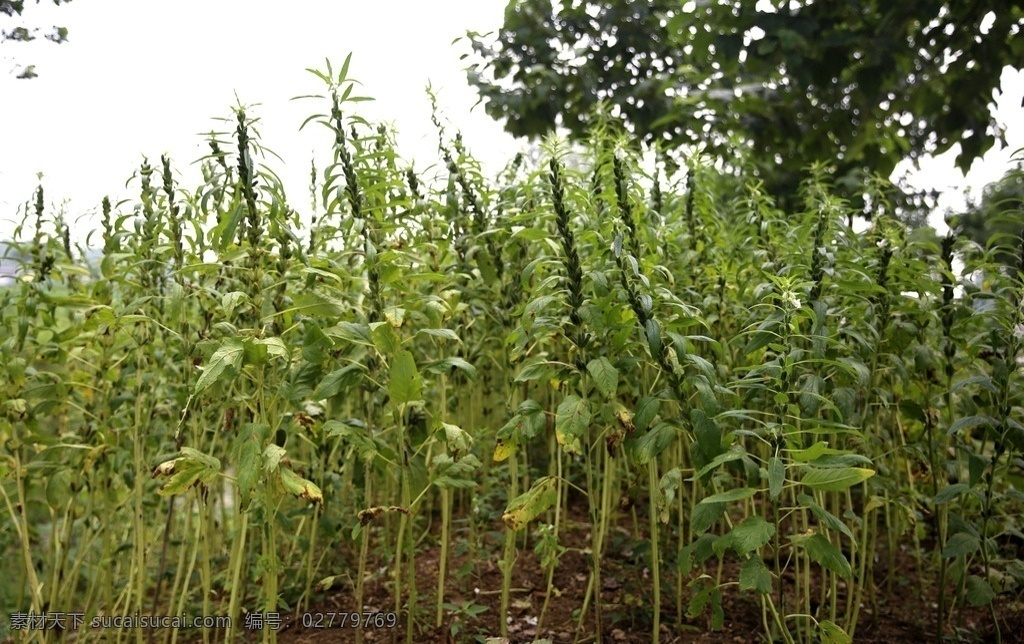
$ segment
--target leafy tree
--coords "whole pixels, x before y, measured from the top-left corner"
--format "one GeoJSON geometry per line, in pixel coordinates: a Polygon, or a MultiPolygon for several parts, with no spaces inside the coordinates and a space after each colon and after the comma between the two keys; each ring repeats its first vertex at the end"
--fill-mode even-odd
{"type": "Polygon", "coordinates": [[[807,2],[803,0],[664,0],[596,2],[585,0],[511,0],[496,38],[471,32],[468,37],[476,57],[466,71],[491,117],[505,120],[507,130],[517,136],[536,136],[562,125],[576,137],[584,136],[600,102],[640,137],[674,146],[699,143],[720,154],[737,137],[755,153],[759,172],[776,198],[793,195],[810,162],[824,160],[836,165],[851,195],[858,192],[866,171],[888,176],[900,160],[944,151],[959,143],[958,167],[965,169],[1004,135],[989,110],[1003,67],[1024,61],[1024,1],[1020,0],[807,2]]]}
{"type": "Polygon", "coordinates": [[[969,205],[966,211],[956,218],[952,224],[959,226],[962,235],[986,247],[991,243],[1000,246],[994,257],[1001,263],[1009,267],[1017,267],[1020,237],[1024,231],[1024,164],[1019,164],[1007,172],[1000,180],[986,186],[979,201],[969,205]]]}
{"type": "MultiPolygon", "coordinates": [[[[40,34],[40,28],[36,27],[32,28],[20,24],[8,29],[0,27],[0,44],[8,42],[27,42],[37,39],[40,34]]],[[[25,0],[0,0],[0,21],[8,21],[22,16],[25,8],[25,0]]],[[[68,30],[64,27],[52,26],[50,31],[43,34],[43,38],[59,44],[67,41],[68,30]]],[[[22,79],[33,78],[37,76],[34,65],[28,65],[17,69],[17,77],[22,79]]],[[[55,5],[66,4],[72,0],[52,0],[55,5]]],[[[40,0],[36,0],[37,5],[40,0]]]]}

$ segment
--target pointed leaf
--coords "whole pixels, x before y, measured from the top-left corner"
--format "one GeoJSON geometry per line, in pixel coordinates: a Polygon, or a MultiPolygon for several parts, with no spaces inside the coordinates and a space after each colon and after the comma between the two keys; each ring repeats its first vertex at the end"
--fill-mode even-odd
{"type": "Polygon", "coordinates": [[[231,339],[215,351],[208,364],[203,370],[195,386],[195,395],[199,395],[224,376],[235,372],[241,365],[244,353],[243,343],[235,339],[231,339]]]}
{"type": "Polygon", "coordinates": [[[769,492],[772,499],[776,499],[780,494],[784,485],[785,475],[785,466],[781,458],[773,456],[769,458],[767,470],[768,472],[769,492]]]}
{"type": "Polygon", "coordinates": [[[733,489],[706,497],[701,500],[698,504],[721,503],[746,499],[751,497],[757,493],[757,489],[748,487],[742,487],[733,489]]]}
{"type": "Polygon", "coordinates": [[[618,371],[612,364],[608,358],[603,356],[590,361],[587,365],[587,370],[591,376],[595,386],[605,397],[610,398],[614,397],[618,386],[619,375],[618,371]]]}
{"type": "Polygon", "coordinates": [[[809,468],[800,480],[803,484],[816,489],[826,491],[842,491],[873,476],[875,472],[866,468],[844,467],[835,468],[809,468]]]}

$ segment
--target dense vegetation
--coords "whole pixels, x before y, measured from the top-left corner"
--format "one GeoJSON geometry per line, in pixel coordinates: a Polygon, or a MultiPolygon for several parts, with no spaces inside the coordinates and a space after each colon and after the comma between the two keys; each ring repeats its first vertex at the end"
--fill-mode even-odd
{"type": "MultiPolygon", "coordinates": [[[[787,642],[849,642],[865,619],[861,607],[898,594],[894,563],[909,552],[916,571],[909,592],[938,592],[938,607],[922,619],[930,633],[955,634],[963,611],[984,606],[996,635],[1002,610],[1024,585],[1022,510],[1021,340],[1022,250],[1019,236],[992,239],[1018,260],[1007,270],[992,250],[878,216],[863,233],[854,230],[854,211],[831,193],[830,168],[818,164],[800,190],[800,208],[781,211],[765,194],[741,158],[637,157],[628,141],[598,122],[585,149],[548,141],[538,168],[518,158],[495,177],[485,177],[462,141],[437,119],[443,165],[435,179],[405,166],[390,130],[355,116],[346,66],[316,73],[328,86],[321,113],[307,120],[331,137],[334,157],[312,174],[313,214],[301,218],[262,156],[251,113],[239,106],[230,132],[211,136],[201,186],[180,186],[171,159],[139,168],[136,204],[102,204],[101,260],[85,263],[62,213],[48,210],[40,187],[16,241],[25,258],[16,284],[0,289],[0,487],[6,519],[0,530],[0,601],[20,613],[231,615],[230,629],[161,631],[166,640],[242,638],[242,611],[299,615],[339,588],[360,611],[372,582],[388,587],[399,635],[410,642],[440,628],[460,638],[505,633],[518,555],[533,551],[548,578],[542,601],[530,607],[537,639],[549,636],[546,610],[569,525],[587,524],[589,570],[578,633],[602,641],[616,613],[603,597],[612,543],[629,543],[633,565],[648,581],[630,612],[652,641],[690,625],[717,630],[727,621],[722,596],[740,592],[757,604],[764,637],[787,642]],[[501,570],[500,609],[481,616],[467,591],[476,570],[492,560],[501,570]],[[429,587],[416,561],[428,547],[439,554],[429,587]]],[[[870,180],[861,189],[884,212],[883,185],[870,180]]],[[[56,631],[17,631],[21,636],[58,641],[56,631]]],[[[116,636],[141,641],[150,635],[139,629],[116,636]]]]}

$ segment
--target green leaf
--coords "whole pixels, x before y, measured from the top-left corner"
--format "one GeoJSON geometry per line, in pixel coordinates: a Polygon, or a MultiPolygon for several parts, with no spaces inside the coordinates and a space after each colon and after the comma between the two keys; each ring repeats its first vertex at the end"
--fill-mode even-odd
{"type": "Polygon", "coordinates": [[[632,450],[633,457],[638,465],[645,465],[655,458],[671,445],[672,441],[676,438],[678,431],[675,426],[667,422],[662,421],[657,424],[633,443],[632,450]]]}
{"type": "Polygon", "coordinates": [[[952,535],[948,540],[942,552],[943,557],[949,558],[953,558],[973,553],[980,549],[980,540],[976,536],[963,532],[959,532],[952,535]]]}
{"type": "Polygon", "coordinates": [[[283,448],[275,444],[269,444],[263,452],[263,471],[269,474],[278,469],[281,460],[287,451],[283,448]]]}
{"type": "Polygon", "coordinates": [[[199,482],[205,468],[202,463],[188,458],[181,457],[169,462],[172,466],[166,467],[168,463],[161,464],[158,468],[162,473],[167,471],[170,475],[170,479],[157,491],[160,496],[171,496],[185,493],[199,482]]]}
{"type": "Polygon", "coordinates": [[[650,426],[659,412],[661,403],[660,399],[652,397],[643,397],[637,404],[636,410],[633,416],[633,422],[638,431],[645,432],[650,426]]]}
{"type": "Polygon", "coordinates": [[[387,322],[376,322],[369,325],[371,337],[375,347],[380,354],[386,356],[394,355],[401,347],[401,339],[395,330],[395,327],[387,322]]]}
{"type": "Polygon", "coordinates": [[[842,491],[873,476],[875,472],[866,468],[843,467],[835,468],[809,468],[802,477],[801,483],[815,489],[826,491],[842,491]]]}
{"type": "Polygon", "coordinates": [[[521,323],[524,329],[528,331],[531,329],[536,319],[545,317],[545,313],[551,309],[559,299],[552,295],[545,295],[534,299],[527,304],[523,312],[521,319],[521,323]]]}
{"type": "Polygon", "coordinates": [[[427,373],[439,375],[443,374],[447,375],[451,370],[458,370],[463,372],[469,379],[474,380],[477,378],[477,370],[472,364],[461,358],[455,357],[451,357],[429,363],[424,367],[423,371],[427,373]]]}
{"type": "Polygon", "coordinates": [[[748,487],[740,487],[706,497],[701,500],[698,505],[710,503],[722,503],[746,499],[752,497],[757,493],[757,489],[748,487]]]}
{"type": "Polygon", "coordinates": [[[413,356],[408,350],[401,350],[391,364],[389,384],[389,394],[393,403],[399,405],[414,401],[422,400],[422,385],[421,378],[417,370],[413,356]]]}
{"type": "Polygon", "coordinates": [[[309,291],[301,291],[293,297],[295,305],[286,312],[315,316],[319,316],[331,318],[338,318],[344,315],[346,309],[345,305],[337,301],[309,291]]]}
{"type": "Polygon", "coordinates": [[[653,318],[649,318],[645,324],[645,333],[649,349],[653,358],[658,358],[662,355],[663,347],[663,341],[659,324],[653,318]]]}
{"type": "Polygon", "coordinates": [[[249,297],[246,293],[239,291],[233,291],[224,294],[221,298],[221,305],[225,313],[231,313],[239,305],[243,303],[248,303],[249,297]]]}
{"type": "Polygon", "coordinates": [[[824,536],[820,534],[814,534],[809,536],[799,535],[791,537],[795,545],[805,549],[810,559],[843,578],[849,580],[852,576],[852,569],[846,556],[840,551],[824,536]]]}
{"type": "Polygon", "coordinates": [[[422,328],[417,331],[415,335],[426,335],[437,338],[459,342],[460,340],[458,335],[454,330],[446,328],[422,328]]]}
{"type": "Polygon", "coordinates": [[[822,644],[852,644],[853,640],[842,628],[830,620],[823,620],[818,623],[818,629],[822,644]]]}
{"type": "Polygon", "coordinates": [[[290,469],[282,466],[279,470],[281,483],[287,492],[295,496],[306,500],[314,504],[321,504],[323,501],[323,496],[320,488],[310,481],[299,476],[290,469]]]}
{"type": "Polygon", "coordinates": [[[256,340],[256,344],[260,345],[265,347],[267,352],[270,356],[287,360],[290,358],[290,353],[287,347],[281,338],[275,337],[256,340]]]}
{"type": "Polygon", "coordinates": [[[557,501],[557,491],[556,480],[550,477],[542,477],[535,482],[530,490],[512,500],[508,505],[502,517],[503,521],[510,530],[517,531],[523,529],[528,523],[553,506],[557,501]]]}
{"type": "Polygon", "coordinates": [[[707,464],[699,470],[688,480],[692,481],[696,481],[701,479],[725,463],[744,458],[747,454],[743,451],[737,450],[730,450],[718,455],[707,464]]]}
{"type": "Polygon", "coordinates": [[[357,363],[351,364],[330,373],[321,380],[313,393],[312,398],[318,400],[332,398],[343,391],[356,385],[362,380],[364,367],[357,363]]]}
{"type": "Polygon", "coordinates": [[[741,523],[734,526],[730,531],[714,544],[715,551],[720,557],[727,549],[732,548],[736,553],[742,556],[765,545],[770,541],[776,530],[774,525],[767,523],[761,516],[750,516],[741,523]]]}
{"type": "Polygon", "coordinates": [[[244,426],[236,439],[235,452],[235,477],[238,485],[243,506],[247,506],[251,495],[258,482],[262,465],[262,446],[265,433],[269,432],[269,427],[262,425],[249,423],[244,426]]]}
{"type": "Polygon", "coordinates": [[[406,313],[406,309],[400,307],[392,306],[384,309],[385,318],[389,324],[396,328],[400,328],[404,321],[406,313]]]}
{"type": "Polygon", "coordinates": [[[694,534],[700,534],[707,531],[724,513],[726,508],[726,503],[700,503],[694,507],[691,516],[691,527],[694,534]]]}
{"type": "Polygon", "coordinates": [[[323,430],[328,437],[341,437],[343,441],[355,448],[358,457],[363,461],[370,461],[377,455],[378,450],[376,445],[367,433],[365,426],[361,427],[351,422],[345,423],[332,419],[324,423],[323,430]]]}
{"type": "Polygon", "coordinates": [[[940,490],[934,499],[934,504],[939,505],[945,504],[950,502],[961,495],[969,492],[970,490],[968,485],[961,483],[957,483],[955,484],[949,485],[940,490]]]}
{"type": "Polygon", "coordinates": [[[970,575],[967,580],[966,587],[966,598],[971,605],[976,607],[990,604],[995,599],[996,595],[991,586],[987,581],[976,575],[970,575]]]}
{"type": "Polygon", "coordinates": [[[47,478],[45,491],[47,502],[51,509],[56,509],[63,508],[67,503],[73,499],[73,494],[71,488],[71,482],[72,478],[70,468],[63,467],[51,474],[47,478]]]}
{"type": "Polygon", "coordinates": [[[608,358],[602,357],[592,360],[587,365],[587,369],[591,376],[595,386],[606,398],[613,398],[618,387],[619,374],[617,369],[613,366],[608,358]]]}
{"type": "Polygon", "coordinates": [[[810,510],[824,525],[830,529],[840,532],[852,540],[854,538],[850,528],[838,518],[824,509],[811,497],[805,494],[799,494],[798,499],[799,503],[810,510]]]}
{"type": "Polygon", "coordinates": [[[740,570],[739,584],[740,590],[752,590],[759,593],[768,594],[772,592],[772,575],[762,559],[758,555],[754,554],[743,563],[740,570]]]}
{"type": "Polygon", "coordinates": [[[792,451],[790,455],[796,462],[810,462],[820,457],[826,453],[827,449],[828,443],[823,441],[819,441],[807,449],[797,450],[792,451]]]}
{"type": "Polygon", "coordinates": [[[968,416],[959,418],[953,423],[947,431],[947,435],[952,435],[966,429],[971,429],[983,425],[989,427],[994,426],[995,422],[993,418],[989,416],[968,416]]]}
{"type": "Polygon", "coordinates": [[[242,342],[236,339],[230,339],[215,351],[209,363],[203,370],[195,386],[195,395],[201,394],[225,375],[229,376],[238,370],[241,365],[244,353],[244,348],[242,342]]]}
{"type": "Polygon", "coordinates": [[[557,408],[555,429],[558,443],[568,453],[581,454],[581,438],[585,436],[590,424],[591,414],[587,400],[574,395],[568,395],[557,408]]]}
{"type": "Polygon", "coordinates": [[[769,493],[771,499],[776,499],[780,494],[784,485],[785,475],[785,466],[783,460],[775,455],[769,458],[767,470],[768,471],[769,493]]]}
{"type": "Polygon", "coordinates": [[[191,448],[183,447],[179,457],[161,464],[154,470],[153,477],[170,476],[169,480],[157,493],[163,496],[170,496],[184,493],[199,483],[207,484],[211,482],[220,474],[221,467],[220,460],[191,448]]]}
{"type": "Polygon", "coordinates": [[[659,511],[659,518],[662,523],[668,523],[669,519],[669,510],[675,500],[676,494],[682,480],[682,475],[681,471],[678,467],[674,467],[664,474],[660,479],[657,500],[657,504],[659,511]]]}
{"type": "Polygon", "coordinates": [[[473,442],[471,435],[456,425],[442,422],[442,426],[445,432],[446,441],[448,449],[456,460],[463,454],[467,454],[471,449],[473,442]]]}

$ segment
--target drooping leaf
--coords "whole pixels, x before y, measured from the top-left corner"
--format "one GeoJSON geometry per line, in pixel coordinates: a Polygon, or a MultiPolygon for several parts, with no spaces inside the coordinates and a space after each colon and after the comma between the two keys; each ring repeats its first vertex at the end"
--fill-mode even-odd
{"type": "Polygon", "coordinates": [[[971,488],[967,485],[962,483],[948,485],[941,489],[934,499],[934,503],[937,505],[945,504],[950,502],[961,495],[969,492],[971,488]]]}
{"type": "Polygon", "coordinates": [[[595,386],[605,397],[610,398],[614,397],[618,386],[619,373],[607,357],[602,357],[592,360],[587,365],[587,370],[593,380],[595,386]]]}
{"type": "Polygon", "coordinates": [[[371,338],[373,339],[374,346],[381,355],[388,356],[394,355],[401,348],[401,339],[395,330],[395,326],[386,322],[378,322],[369,324],[371,338]]]}
{"type": "Polygon", "coordinates": [[[265,435],[269,432],[269,428],[264,425],[250,423],[243,426],[235,442],[235,477],[238,485],[243,506],[248,505],[249,500],[252,493],[258,483],[262,466],[262,448],[265,435]]]}
{"type": "Polygon", "coordinates": [[[742,564],[740,569],[739,586],[741,590],[752,590],[759,593],[768,594],[772,592],[772,575],[762,559],[754,553],[742,564]]]}
{"type": "Polygon", "coordinates": [[[360,383],[364,374],[364,367],[360,364],[351,364],[334,371],[324,376],[313,393],[312,397],[318,400],[332,398],[342,392],[360,383]]]}
{"type": "Polygon", "coordinates": [[[587,400],[571,394],[564,399],[557,409],[555,426],[556,432],[556,439],[566,452],[572,454],[581,452],[581,439],[585,436],[590,424],[591,414],[587,400]]]}
{"type": "Polygon", "coordinates": [[[632,453],[637,465],[644,466],[656,458],[671,445],[678,435],[678,429],[670,423],[662,421],[658,423],[635,441],[632,448],[632,453]]]}
{"type": "Polygon", "coordinates": [[[866,468],[844,467],[834,468],[809,468],[802,477],[801,483],[815,489],[826,491],[841,491],[853,485],[860,483],[874,475],[874,471],[866,468]]]}
{"type": "Polygon", "coordinates": [[[399,405],[414,401],[422,400],[422,384],[420,375],[417,370],[413,356],[408,350],[399,351],[391,365],[389,381],[389,393],[392,402],[399,405]]]}
{"type": "Polygon", "coordinates": [[[339,437],[354,448],[361,461],[370,461],[378,454],[378,448],[372,439],[368,434],[365,424],[359,425],[353,422],[343,422],[333,419],[325,422],[322,429],[328,437],[339,437]]]}
{"type": "Polygon", "coordinates": [[[523,529],[528,523],[553,506],[557,501],[557,489],[556,480],[550,477],[542,477],[534,482],[533,486],[526,492],[512,500],[508,505],[502,517],[503,521],[510,530],[517,531],[523,529]]]}
{"type": "Polygon", "coordinates": [[[700,503],[694,507],[691,516],[691,528],[694,534],[700,534],[707,531],[724,514],[726,507],[726,503],[700,503]]]}
{"type": "Polygon", "coordinates": [[[795,545],[805,549],[810,559],[843,578],[849,580],[852,576],[852,569],[846,556],[840,551],[824,536],[820,534],[798,535],[791,537],[795,545]]]}
{"type": "Polygon", "coordinates": [[[286,452],[284,448],[272,443],[265,448],[263,455],[263,469],[265,473],[270,474],[274,472],[278,467],[282,458],[286,452]]]}
{"type": "Polygon", "coordinates": [[[767,468],[770,498],[775,499],[781,494],[785,479],[785,466],[781,458],[772,455],[769,459],[767,468]]]}
{"type": "Polygon", "coordinates": [[[757,489],[748,487],[742,487],[729,490],[706,497],[700,500],[699,504],[722,503],[746,499],[751,497],[757,493],[757,489]]]}
{"type": "Polygon", "coordinates": [[[423,368],[423,372],[431,374],[447,374],[454,370],[460,371],[471,380],[477,379],[477,370],[471,363],[461,358],[455,357],[451,357],[429,363],[423,368]]]}
{"type": "Polygon", "coordinates": [[[852,540],[854,537],[852,532],[848,526],[837,517],[827,511],[823,508],[811,497],[805,494],[799,494],[798,499],[799,503],[810,510],[824,525],[830,529],[840,532],[852,540]]]}
{"type": "Polygon", "coordinates": [[[671,469],[662,476],[659,484],[657,505],[659,510],[659,517],[662,523],[668,523],[669,519],[669,510],[675,499],[676,493],[682,481],[682,471],[677,467],[671,469]]]}
{"type": "Polygon", "coordinates": [[[454,460],[459,460],[459,456],[470,452],[473,442],[472,436],[461,428],[456,425],[447,423],[442,423],[448,449],[452,453],[454,460]]]}
{"type": "Polygon", "coordinates": [[[299,476],[290,469],[286,467],[280,467],[278,471],[280,475],[281,482],[286,491],[294,496],[304,499],[314,504],[321,504],[323,501],[323,496],[320,488],[310,481],[299,476]]]}
{"type": "Polygon", "coordinates": [[[205,391],[221,378],[237,371],[241,365],[244,353],[244,348],[242,342],[236,339],[229,339],[215,351],[208,364],[203,370],[195,386],[195,394],[199,395],[205,391]]]}

